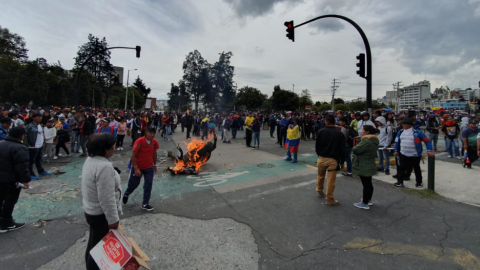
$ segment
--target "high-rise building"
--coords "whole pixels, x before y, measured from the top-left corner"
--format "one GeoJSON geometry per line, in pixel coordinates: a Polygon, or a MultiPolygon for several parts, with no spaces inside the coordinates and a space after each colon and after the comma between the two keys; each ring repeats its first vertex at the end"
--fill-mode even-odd
{"type": "Polygon", "coordinates": [[[123,85],[124,68],[123,67],[119,67],[115,66],[113,67],[115,75],[118,76],[119,80],[119,83],[123,85]]]}
{"type": "Polygon", "coordinates": [[[410,107],[414,107],[419,106],[420,103],[431,99],[430,86],[430,82],[425,80],[400,89],[399,88],[400,93],[399,94],[399,104],[401,108],[410,107]]]}

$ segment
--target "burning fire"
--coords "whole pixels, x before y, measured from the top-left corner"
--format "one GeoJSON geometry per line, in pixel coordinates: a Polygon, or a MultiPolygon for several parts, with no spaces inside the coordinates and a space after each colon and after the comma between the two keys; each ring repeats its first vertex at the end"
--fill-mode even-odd
{"type": "Polygon", "coordinates": [[[197,140],[196,138],[192,138],[190,142],[188,143],[184,141],[183,142],[187,147],[187,151],[182,158],[175,159],[175,166],[169,168],[176,174],[180,174],[185,172],[185,169],[189,168],[194,169],[194,173],[197,173],[202,166],[205,165],[211,154],[210,152],[204,153],[202,157],[199,153],[200,150],[204,148],[211,139],[212,138],[208,136],[207,141],[201,140],[197,140]]]}

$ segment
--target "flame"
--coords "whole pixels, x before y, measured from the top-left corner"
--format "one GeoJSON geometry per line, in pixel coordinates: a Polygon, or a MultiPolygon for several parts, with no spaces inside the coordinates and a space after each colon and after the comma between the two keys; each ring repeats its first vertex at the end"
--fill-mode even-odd
{"type": "Polygon", "coordinates": [[[171,168],[175,174],[179,174],[183,172],[186,168],[191,167],[195,168],[195,173],[197,173],[202,166],[206,163],[211,153],[208,153],[204,156],[201,157],[198,153],[199,149],[200,150],[211,140],[211,136],[207,137],[207,141],[201,140],[195,139],[197,138],[192,138],[190,142],[188,143],[184,141],[183,142],[187,147],[187,152],[185,153],[189,158],[185,163],[184,159],[175,159],[175,166],[171,168]]]}

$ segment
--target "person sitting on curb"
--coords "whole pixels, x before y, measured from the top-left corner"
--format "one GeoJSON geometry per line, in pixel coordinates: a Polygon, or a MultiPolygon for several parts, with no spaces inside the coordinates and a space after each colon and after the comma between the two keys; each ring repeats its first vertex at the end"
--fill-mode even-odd
{"type": "Polygon", "coordinates": [[[416,187],[419,188],[423,186],[422,181],[422,175],[420,165],[421,158],[423,149],[421,144],[423,141],[427,149],[427,155],[430,157],[434,157],[432,145],[428,138],[422,131],[414,129],[412,119],[405,117],[402,124],[403,130],[399,131],[396,138],[394,147],[395,155],[399,157],[399,162],[402,169],[398,173],[397,183],[393,185],[397,187],[404,187],[403,183],[406,172],[411,168],[414,170],[416,178],[416,187]]]}

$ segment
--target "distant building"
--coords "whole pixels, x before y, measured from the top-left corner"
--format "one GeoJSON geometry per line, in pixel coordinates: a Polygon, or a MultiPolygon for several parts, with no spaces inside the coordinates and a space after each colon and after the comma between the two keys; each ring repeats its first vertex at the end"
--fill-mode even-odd
{"type": "Polygon", "coordinates": [[[399,88],[400,93],[399,94],[399,103],[400,107],[414,107],[419,106],[420,103],[431,99],[430,86],[430,82],[425,80],[400,89],[399,88]]]}
{"type": "Polygon", "coordinates": [[[448,100],[443,100],[434,102],[434,106],[437,107],[437,106],[441,106],[445,109],[455,109],[459,110],[462,109],[464,110],[468,107],[467,102],[458,100],[459,99],[446,99],[448,100]]]}
{"type": "Polygon", "coordinates": [[[119,67],[115,66],[113,67],[115,75],[118,76],[120,84],[124,85],[123,84],[124,69],[123,67],[119,67]]]}
{"type": "Polygon", "coordinates": [[[156,100],[156,109],[160,111],[164,111],[167,106],[168,108],[168,100],[156,100]]]}

